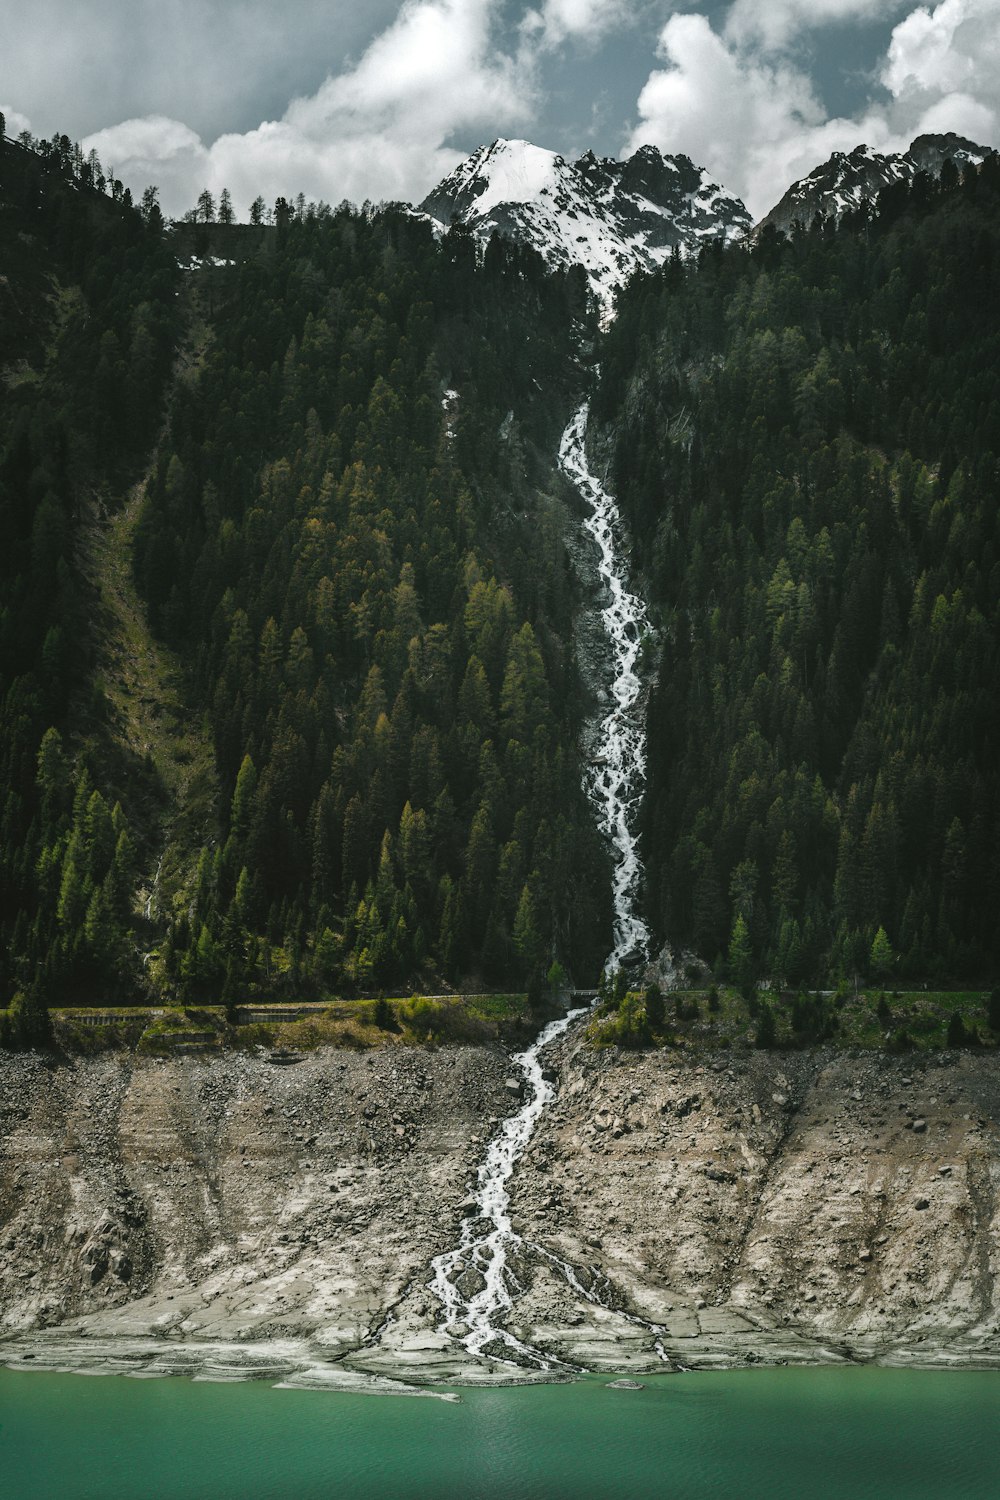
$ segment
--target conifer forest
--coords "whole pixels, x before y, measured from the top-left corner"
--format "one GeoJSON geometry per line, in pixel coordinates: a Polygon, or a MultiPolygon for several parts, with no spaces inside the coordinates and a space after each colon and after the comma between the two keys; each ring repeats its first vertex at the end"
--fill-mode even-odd
{"type": "Polygon", "coordinates": [[[63,136],[48,142],[0,141],[0,897],[0,997],[23,1041],[44,1035],[47,1006],[403,993],[463,987],[540,991],[554,965],[578,986],[596,986],[612,940],[611,861],[586,793],[581,729],[595,698],[575,638],[587,584],[573,558],[577,502],[554,463],[560,435],[577,403],[590,397],[590,460],[619,501],[649,622],[642,647],[649,760],[640,823],[645,917],[655,942],[688,952],[720,978],[826,988],[860,973],[987,985],[1000,965],[1000,514],[1000,171],[995,162],[893,185],[862,210],[682,256],[631,278],[607,320],[579,266],[552,270],[533,247],[496,235],[484,246],[458,224],[442,236],[404,207],[280,203],[268,222],[165,225],[152,191],[138,204],[63,136]]]}

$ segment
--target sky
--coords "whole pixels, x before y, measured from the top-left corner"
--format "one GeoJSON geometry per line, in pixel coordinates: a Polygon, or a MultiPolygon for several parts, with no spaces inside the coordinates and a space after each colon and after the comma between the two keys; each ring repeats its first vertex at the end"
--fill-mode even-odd
{"type": "Polygon", "coordinates": [[[97,154],[136,195],[153,182],[166,214],[179,217],[206,187],[216,195],[227,186],[241,215],[257,194],[325,200],[419,200],[475,146],[502,136],[526,138],[571,157],[588,150],[620,158],[645,143],[687,154],[762,217],[790,184],[832,154],[864,142],[879,150],[902,150],[919,133],[951,130],[1000,148],[1000,0],[707,0],[682,6],[658,0],[369,0],[154,0],[2,0],[4,11],[0,57],[0,101],[9,133],[67,134],[97,154]]]}

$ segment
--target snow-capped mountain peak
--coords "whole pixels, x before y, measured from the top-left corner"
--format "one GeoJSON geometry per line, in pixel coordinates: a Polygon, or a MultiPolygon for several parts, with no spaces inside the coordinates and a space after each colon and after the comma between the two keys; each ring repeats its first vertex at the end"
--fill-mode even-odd
{"type": "Polygon", "coordinates": [[[422,206],[426,212],[431,200],[444,196],[448,197],[447,221],[466,216],[472,209],[479,216],[485,216],[501,205],[529,203],[558,191],[559,167],[566,167],[563,159],[555,153],[523,140],[500,139],[475,151],[438,186],[422,206]]]}
{"type": "Polygon", "coordinates": [[[809,224],[817,212],[838,217],[875,200],[882,188],[901,181],[910,181],[921,171],[939,177],[944,161],[951,161],[960,170],[969,165],[979,165],[992,151],[952,133],[941,135],[924,135],[916,138],[906,152],[883,155],[862,144],[849,153],[836,152],[805,177],[795,182],[756,228],[758,232],[769,224],[786,231],[796,222],[809,224]]]}
{"type": "Polygon", "coordinates": [[[575,162],[525,141],[500,139],[475,151],[429,194],[419,208],[442,229],[455,222],[466,224],[479,238],[487,239],[496,231],[532,244],[552,266],[583,265],[598,297],[608,306],[617,290],[635,269],[654,269],[667,259],[676,245],[686,254],[709,240],[739,238],[750,229],[751,219],[743,203],[714,182],[685,156],[664,156],[653,146],[644,146],[625,162],[586,154],[575,162]]]}

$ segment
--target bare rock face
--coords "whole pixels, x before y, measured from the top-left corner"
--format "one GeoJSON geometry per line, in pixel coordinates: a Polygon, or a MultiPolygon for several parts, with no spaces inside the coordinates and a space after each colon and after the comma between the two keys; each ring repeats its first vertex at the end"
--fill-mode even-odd
{"type": "Polygon", "coordinates": [[[768,225],[787,232],[797,223],[808,226],[817,212],[838,219],[845,213],[855,211],[864,204],[874,204],[881,190],[895,184],[911,182],[920,171],[939,178],[945,162],[952,163],[957,171],[981,164],[994,151],[950,132],[916,137],[906,152],[883,155],[862,144],[848,154],[837,152],[806,176],[791,185],[780,200],[757,225],[754,233],[758,234],[768,225]]]}
{"type": "MultiPolygon", "coordinates": [[[[479,1162],[498,1123],[515,1108],[509,1057],[498,1047],[315,1053],[286,1068],[236,1054],[164,1061],[112,1055],[62,1066],[0,1053],[0,1361],[264,1376],[314,1384],[514,1378],[499,1359],[475,1361],[440,1327],[441,1309],[429,1287],[431,1258],[455,1243],[479,1162]]],[[[693,1060],[676,1053],[594,1052],[571,1034],[546,1055],[558,1088],[510,1182],[517,1289],[507,1326],[551,1362],[550,1375],[582,1368],[628,1373],[752,1362],[845,1360],[1000,1365],[1000,1080],[992,1056],[958,1052],[925,1059],[821,1054],[724,1054],[693,1060]]]]}
{"type": "Polygon", "coordinates": [[[283,1068],[232,1053],[212,1059],[140,1060],[114,1055],[51,1068],[35,1058],[0,1054],[0,1336],[54,1329],[91,1338],[144,1337],[245,1342],[309,1337],[333,1355],[364,1345],[413,1277],[424,1277],[429,1258],[449,1242],[481,1149],[481,1120],[505,1113],[503,1081],[508,1062],[501,1049],[463,1049],[434,1053],[399,1048],[376,1053],[324,1052],[283,1068]]]}
{"type": "Polygon", "coordinates": [[[692,1064],[676,1054],[598,1053],[569,1045],[563,1058],[563,1090],[516,1174],[512,1202],[516,1228],[567,1261],[599,1267],[624,1304],[665,1329],[664,1350],[677,1361],[691,1365],[764,1358],[958,1360],[1000,1364],[1000,1215],[1000,1078],[991,1057],[955,1053],[922,1060],[836,1054],[724,1054],[692,1064]]]}

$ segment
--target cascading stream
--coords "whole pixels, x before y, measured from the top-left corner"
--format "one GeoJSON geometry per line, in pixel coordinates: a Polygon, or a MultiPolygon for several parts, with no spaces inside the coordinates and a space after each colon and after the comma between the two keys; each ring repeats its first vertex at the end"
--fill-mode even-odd
{"type": "MultiPolygon", "coordinates": [[[[559,447],[559,467],[584,498],[591,512],[584,524],[599,548],[598,573],[608,600],[601,617],[611,649],[613,709],[599,722],[587,788],[615,854],[613,885],[614,933],[608,971],[635,964],[649,955],[650,933],[637,908],[642,872],[634,821],[645,777],[645,733],[639,708],[643,687],[637,668],[647,621],[643,603],[627,589],[617,539],[621,524],[616,504],[590,470],[584,448],[589,405],[584,402],[566,428],[559,447]]],[[[587,1008],[580,1008],[546,1025],[532,1046],[512,1059],[524,1075],[526,1101],[518,1112],[504,1121],[479,1167],[473,1208],[463,1220],[457,1246],[433,1259],[431,1288],[444,1306],[443,1328],[461,1341],[469,1353],[547,1369],[561,1365],[496,1324],[510,1310],[519,1287],[510,1262],[511,1251],[519,1248],[543,1258],[559,1271],[576,1293],[601,1306],[599,1274],[585,1287],[576,1269],[540,1246],[524,1242],[511,1228],[508,1182],[555,1090],[542,1073],[541,1054],[587,1008]]],[[[632,1316],[628,1320],[662,1333],[656,1326],[632,1316]]]]}
{"type": "Polygon", "coordinates": [[[470,1354],[499,1353],[498,1345],[524,1361],[548,1368],[555,1364],[494,1323],[495,1318],[512,1307],[512,1292],[517,1289],[507,1260],[510,1249],[522,1242],[511,1227],[507,1185],[516,1163],[525,1150],[543,1110],[555,1097],[554,1087],[544,1078],[539,1055],[586,1009],[579,1008],[546,1025],[532,1046],[512,1059],[523,1071],[528,1097],[519,1112],[504,1121],[499,1133],[491,1140],[484,1161],[479,1165],[474,1210],[464,1218],[458,1245],[434,1259],[432,1287],[444,1306],[444,1327],[459,1336],[470,1354]]]}
{"type": "Polygon", "coordinates": [[[612,694],[614,706],[601,722],[587,788],[598,810],[601,827],[609,837],[616,856],[613,880],[614,940],[606,968],[612,970],[648,957],[652,934],[637,909],[642,869],[634,823],[646,778],[646,736],[639,705],[644,687],[637,671],[647,619],[644,603],[627,588],[617,540],[622,524],[616,503],[590,470],[584,447],[590,403],[583,403],[563,433],[559,453],[560,468],[589,505],[591,513],[584,524],[599,549],[598,572],[609,599],[601,615],[612,652],[612,694]]]}

